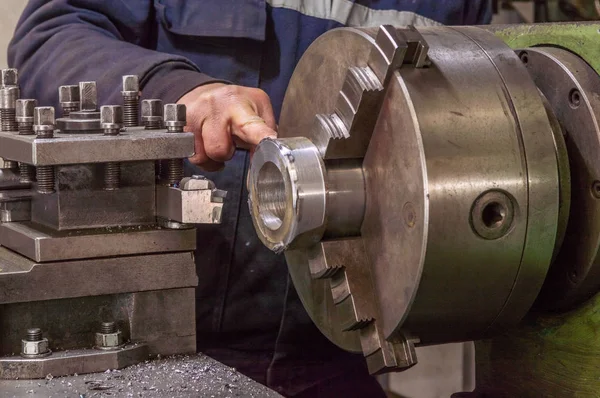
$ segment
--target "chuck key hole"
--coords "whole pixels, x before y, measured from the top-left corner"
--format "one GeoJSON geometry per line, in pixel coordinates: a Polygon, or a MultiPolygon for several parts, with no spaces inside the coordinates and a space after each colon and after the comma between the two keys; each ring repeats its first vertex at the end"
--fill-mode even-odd
{"type": "Polygon", "coordinates": [[[482,211],[481,217],[483,222],[486,227],[491,228],[496,228],[502,225],[505,219],[506,215],[506,208],[501,204],[497,202],[491,202],[486,204],[482,211]]]}

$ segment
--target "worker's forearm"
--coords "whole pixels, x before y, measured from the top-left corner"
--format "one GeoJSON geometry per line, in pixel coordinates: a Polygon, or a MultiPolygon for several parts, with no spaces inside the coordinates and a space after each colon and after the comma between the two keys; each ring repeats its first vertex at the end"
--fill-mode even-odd
{"type": "MultiPolygon", "coordinates": [[[[188,91],[200,85],[215,80],[199,72],[198,68],[184,57],[162,53],[144,48],[139,43],[126,41],[127,29],[135,30],[134,35],[145,29],[144,15],[133,15],[134,11],[121,10],[123,2],[107,1],[100,2],[70,1],[55,0],[50,2],[34,1],[29,4],[21,19],[9,48],[9,63],[20,70],[22,92],[29,96],[36,97],[41,104],[58,106],[57,87],[64,84],[75,84],[79,81],[97,80],[99,100],[103,104],[120,103],[121,75],[136,74],[140,77],[140,84],[146,98],[160,98],[167,102],[174,102],[188,91]],[[134,27],[122,27],[130,22],[134,27]],[[91,6],[93,11],[82,9],[91,6]],[[81,3],[79,7],[72,5],[81,3]]],[[[141,7],[147,1],[139,1],[141,7]]]]}

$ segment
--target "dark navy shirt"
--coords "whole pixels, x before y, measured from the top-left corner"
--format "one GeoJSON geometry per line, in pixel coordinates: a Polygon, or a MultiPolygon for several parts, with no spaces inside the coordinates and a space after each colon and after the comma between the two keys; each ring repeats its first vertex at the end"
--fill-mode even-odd
{"type": "MultiPolygon", "coordinates": [[[[165,103],[174,102],[194,87],[218,79],[265,90],[271,98],[275,113],[279,115],[284,94],[295,65],[313,40],[330,29],[346,26],[461,24],[465,25],[488,23],[491,17],[491,1],[483,0],[136,0],[31,0],[22,15],[9,48],[9,63],[20,70],[22,93],[27,98],[37,98],[40,104],[58,106],[57,86],[91,80],[97,81],[100,104],[120,104],[121,75],[139,74],[144,98],[161,98],[165,103]]],[[[351,369],[365,370],[362,356],[343,353],[320,335],[307,316],[288,278],[285,260],[264,248],[255,235],[247,206],[244,180],[247,170],[248,154],[238,150],[223,172],[205,174],[228,193],[221,226],[199,226],[197,268],[200,282],[197,291],[198,349],[207,352],[287,394],[294,394],[351,369]]],[[[187,172],[203,173],[189,165],[187,172]]]]}

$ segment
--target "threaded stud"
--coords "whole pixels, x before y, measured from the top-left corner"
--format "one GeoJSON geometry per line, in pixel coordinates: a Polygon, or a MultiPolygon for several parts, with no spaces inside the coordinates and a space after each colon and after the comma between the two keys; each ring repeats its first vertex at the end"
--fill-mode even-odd
{"type": "Polygon", "coordinates": [[[102,322],[100,326],[100,333],[107,334],[115,333],[117,332],[117,328],[116,323],[111,321],[112,322],[102,322]]]}
{"type": "Polygon", "coordinates": [[[31,165],[24,163],[20,163],[19,165],[20,177],[20,182],[23,183],[31,183],[35,180],[36,172],[35,167],[31,165]]]}
{"type": "Polygon", "coordinates": [[[36,169],[37,191],[42,194],[48,194],[54,192],[55,179],[54,168],[53,166],[38,166],[36,169]]]}
{"type": "Polygon", "coordinates": [[[27,332],[25,340],[33,342],[42,340],[43,334],[42,335],[42,330],[39,328],[31,328],[27,330],[27,332]]]}
{"type": "Polygon", "coordinates": [[[116,162],[109,162],[104,164],[104,190],[115,190],[119,188],[120,184],[120,177],[121,173],[120,168],[120,163],[116,162]]]}
{"type": "Polygon", "coordinates": [[[16,120],[16,111],[13,107],[13,109],[0,109],[0,125],[2,131],[18,131],[18,126],[16,120]]]}

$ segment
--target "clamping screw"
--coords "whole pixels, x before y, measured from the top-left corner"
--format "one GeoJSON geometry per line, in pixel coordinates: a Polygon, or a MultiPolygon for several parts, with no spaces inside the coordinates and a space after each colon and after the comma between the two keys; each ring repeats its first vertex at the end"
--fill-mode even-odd
{"type": "MultiPolygon", "coordinates": [[[[19,135],[34,135],[33,127],[34,121],[34,109],[37,105],[37,101],[34,99],[18,99],[16,102],[16,121],[18,125],[19,135]]],[[[20,183],[32,183],[35,179],[35,167],[25,163],[19,163],[20,175],[20,183]]]]}
{"type": "Polygon", "coordinates": [[[79,85],[80,107],[80,111],[87,112],[93,112],[97,111],[98,107],[97,88],[95,81],[89,81],[87,82],[80,82],[79,85]]]}
{"type": "Polygon", "coordinates": [[[146,129],[161,129],[163,125],[163,104],[161,100],[157,99],[149,99],[147,100],[143,100],[141,105],[142,113],[142,121],[146,129]]]}
{"type": "MultiPolygon", "coordinates": [[[[166,104],[164,107],[164,122],[168,132],[175,133],[182,133],[186,124],[186,106],[182,104],[166,104]]],[[[180,182],[184,175],[183,163],[183,159],[168,159],[165,172],[166,181],[169,186],[175,186],[180,182]]]]}
{"type": "Polygon", "coordinates": [[[59,102],[61,106],[62,112],[62,117],[69,117],[70,113],[79,111],[80,107],[80,96],[79,85],[64,85],[59,87],[59,102]]]}
{"type": "MultiPolygon", "coordinates": [[[[54,133],[55,111],[53,107],[34,107],[34,122],[33,129],[36,134],[36,139],[48,139],[53,138],[54,133]]],[[[53,166],[39,166],[36,168],[37,180],[37,191],[42,194],[54,193],[55,178],[53,166]]]]}
{"type": "MultiPolygon", "coordinates": [[[[116,136],[120,134],[120,131],[123,126],[123,108],[118,105],[110,105],[106,106],[102,106],[100,110],[101,118],[101,125],[105,135],[116,136]]],[[[104,166],[104,190],[115,190],[119,188],[120,184],[120,163],[116,162],[107,162],[104,166]]]]}
{"type": "Polygon", "coordinates": [[[127,75],[122,77],[122,92],[123,104],[124,126],[127,127],[134,127],[139,125],[139,102],[140,94],[139,79],[137,75],[127,75]]]}
{"type": "Polygon", "coordinates": [[[2,86],[0,89],[0,126],[2,131],[18,131],[18,126],[16,120],[16,102],[20,95],[20,90],[18,86],[2,86]]]}
{"type": "Polygon", "coordinates": [[[0,69],[0,86],[1,88],[9,86],[17,86],[18,84],[18,70],[13,68],[3,68],[5,69],[0,69]]]}

